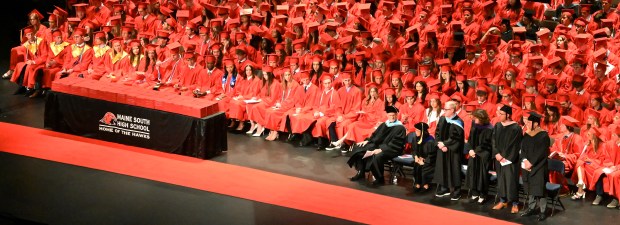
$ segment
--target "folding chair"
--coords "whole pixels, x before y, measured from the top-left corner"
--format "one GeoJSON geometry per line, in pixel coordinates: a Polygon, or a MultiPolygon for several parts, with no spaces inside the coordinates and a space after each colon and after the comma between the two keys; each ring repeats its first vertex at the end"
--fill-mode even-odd
{"type": "MultiPolygon", "coordinates": [[[[546,188],[548,197],[553,201],[551,201],[552,209],[551,216],[553,216],[556,204],[555,205],[556,200],[565,212],[565,208],[559,197],[561,188],[561,184],[558,184],[547,182],[545,186],[546,188]]],[[[549,172],[557,172],[561,174],[564,179],[567,179],[564,177],[565,167],[565,166],[563,162],[559,160],[553,159],[548,159],[548,164],[549,172]]]]}
{"type": "Polygon", "coordinates": [[[546,10],[543,15],[544,16],[544,20],[553,20],[553,17],[557,16],[556,15],[556,10],[546,10]]]}
{"type": "Polygon", "coordinates": [[[394,157],[392,160],[393,164],[394,164],[392,168],[392,174],[396,175],[397,174],[403,177],[404,178],[406,178],[406,175],[403,170],[403,166],[413,166],[414,160],[413,156],[411,157],[405,157],[401,158],[400,156],[398,157],[394,157]]]}
{"type": "Polygon", "coordinates": [[[547,28],[551,31],[553,32],[555,28],[559,23],[559,22],[551,20],[544,20],[542,21],[541,22],[541,27],[543,27],[547,28]]]}

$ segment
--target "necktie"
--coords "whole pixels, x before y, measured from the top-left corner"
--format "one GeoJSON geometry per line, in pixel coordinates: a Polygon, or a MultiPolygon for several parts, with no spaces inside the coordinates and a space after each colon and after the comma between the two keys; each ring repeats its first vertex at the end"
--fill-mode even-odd
{"type": "Polygon", "coordinates": [[[305,91],[306,93],[307,91],[309,87],[310,86],[306,86],[304,87],[305,91]]]}

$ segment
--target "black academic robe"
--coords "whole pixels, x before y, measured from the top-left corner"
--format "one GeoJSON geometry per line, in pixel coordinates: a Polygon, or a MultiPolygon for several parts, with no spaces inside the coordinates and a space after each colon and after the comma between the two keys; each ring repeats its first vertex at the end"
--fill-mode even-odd
{"type": "Polygon", "coordinates": [[[436,164],[433,182],[444,187],[449,188],[460,187],[462,182],[461,162],[464,144],[464,136],[463,121],[456,115],[452,120],[461,124],[449,123],[444,116],[440,117],[437,126],[435,134],[435,142],[443,142],[448,149],[445,153],[435,146],[437,154],[436,159],[436,164]]]}
{"type": "Polygon", "coordinates": [[[521,144],[521,156],[522,160],[527,159],[532,165],[531,171],[528,171],[522,168],[522,174],[524,185],[524,190],[530,195],[537,197],[541,197],[545,196],[545,186],[548,180],[549,176],[547,157],[549,155],[550,141],[549,134],[545,131],[541,131],[532,136],[526,133],[521,144]]]}
{"type": "Polygon", "coordinates": [[[493,130],[491,125],[472,125],[470,132],[468,143],[464,145],[467,153],[472,149],[475,153],[475,157],[469,157],[468,162],[468,168],[465,182],[465,186],[469,189],[477,190],[484,194],[486,194],[488,190],[489,180],[489,167],[491,160],[492,142],[493,130]]]}
{"type": "Polygon", "coordinates": [[[523,133],[521,128],[516,122],[507,126],[503,126],[501,122],[499,122],[494,125],[492,144],[492,152],[491,156],[494,162],[498,178],[498,193],[499,197],[507,198],[508,201],[518,201],[518,186],[520,162],[519,161],[519,151],[521,146],[522,136],[523,133]],[[508,160],[512,162],[510,165],[501,166],[499,161],[495,160],[495,155],[498,153],[508,160]]]}
{"type": "Polygon", "coordinates": [[[383,178],[384,164],[387,161],[401,155],[406,141],[406,131],[405,127],[401,125],[397,125],[389,127],[383,122],[375,131],[371,136],[367,139],[368,143],[362,147],[355,145],[352,156],[350,158],[347,163],[351,167],[355,166],[356,170],[371,171],[377,179],[383,178]],[[371,151],[378,148],[381,149],[381,153],[362,159],[366,151],[371,151]]]}
{"type": "Polygon", "coordinates": [[[422,185],[431,183],[433,178],[435,168],[436,156],[436,143],[433,137],[426,133],[427,136],[422,138],[424,139],[418,145],[418,137],[415,137],[412,148],[412,155],[424,159],[424,165],[420,165],[414,162],[413,165],[413,172],[416,184],[420,184],[422,185]]]}

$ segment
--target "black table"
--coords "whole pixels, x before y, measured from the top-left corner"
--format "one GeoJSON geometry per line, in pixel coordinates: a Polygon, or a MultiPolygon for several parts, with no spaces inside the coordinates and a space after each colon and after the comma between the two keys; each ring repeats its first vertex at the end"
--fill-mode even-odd
{"type": "Polygon", "coordinates": [[[48,93],[46,100],[44,124],[45,129],[107,141],[124,144],[203,159],[207,159],[215,156],[227,149],[226,117],[224,113],[220,112],[204,118],[197,118],[174,113],[80,96],[52,91],[48,93]]]}

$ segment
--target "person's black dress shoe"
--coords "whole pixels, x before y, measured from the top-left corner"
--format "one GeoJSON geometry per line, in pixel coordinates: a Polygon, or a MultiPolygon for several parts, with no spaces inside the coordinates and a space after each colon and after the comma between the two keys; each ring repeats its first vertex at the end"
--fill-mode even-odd
{"type": "Polygon", "coordinates": [[[291,142],[295,140],[296,138],[296,134],[292,134],[290,136],[289,134],[288,140],[287,138],[286,142],[291,142]]]}
{"type": "Polygon", "coordinates": [[[355,176],[351,177],[350,180],[352,181],[356,181],[361,179],[364,178],[365,173],[361,171],[358,171],[355,176]]]}
{"type": "Polygon", "coordinates": [[[32,94],[27,97],[31,98],[36,98],[42,96],[42,90],[35,90],[32,94]]]}
{"type": "Polygon", "coordinates": [[[25,93],[24,94],[25,97],[28,97],[34,93],[36,91],[33,89],[27,89],[25,93]]]}
{"type": "Polygon", "coordinates": [[[535,214],[535,211],[530,209],[526,209],[526,211],[520,214],[522,215],[519,216],[523,217],[530,216],[535,214]]]}
{"type": "Polygon", "coordinates": [[[543,213],[539,214],[539,215],[537,219],[539,221],[543,221],[548,217],[543,213]]]}
{"type": "Polygon", "coordinates": [[[26,93],[27,89],[25,88],[27,87],[21,86],[12,94],[14,95],[18,95],[26,93]]]}
{"type": "Polygon", "coordinates": [[[378,178],[374,181],[372,183],[373,186],[376,186],[385,185],[385,181],[384,177],[379,177],[381,178],[378,178]]]}

